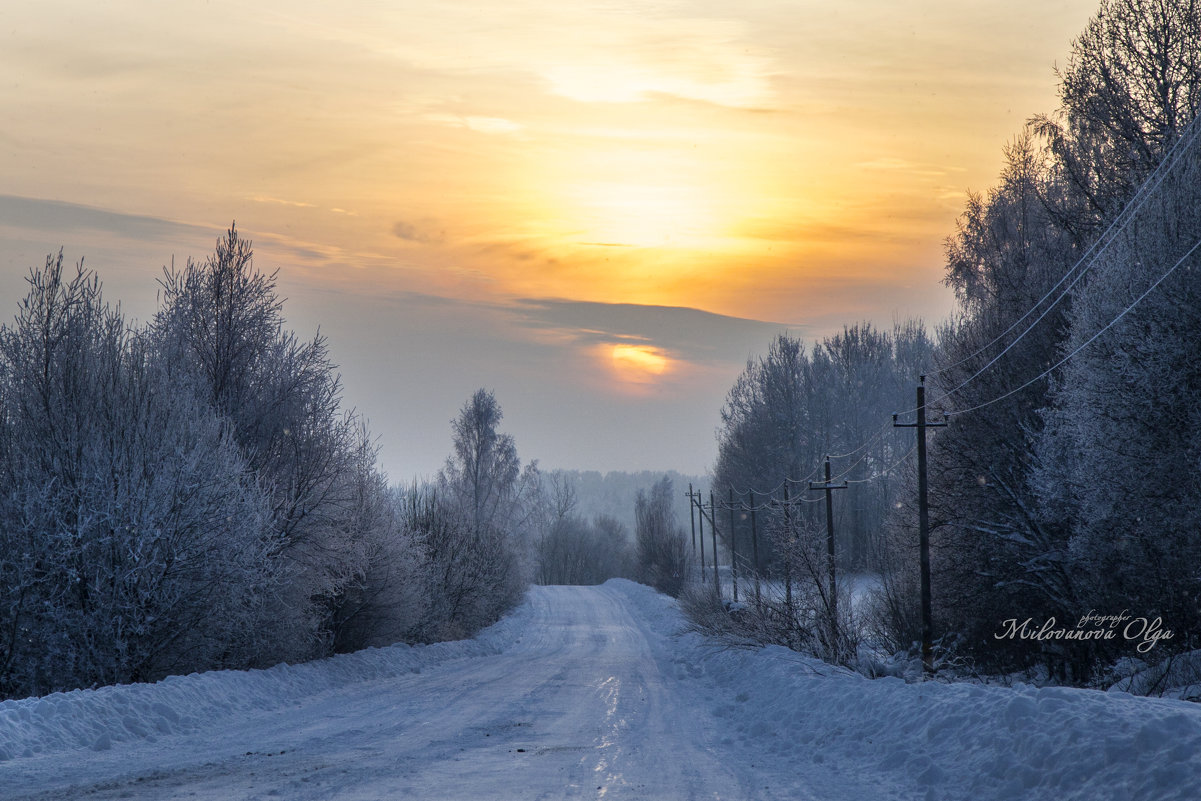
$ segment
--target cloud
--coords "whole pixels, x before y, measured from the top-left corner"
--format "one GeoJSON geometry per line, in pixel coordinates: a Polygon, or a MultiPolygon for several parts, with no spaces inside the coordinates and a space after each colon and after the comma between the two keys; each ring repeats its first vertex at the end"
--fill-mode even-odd
{"type": "Polygon", "coordinates": [[[512,135],[517,134],[524,130],[524,125],[502,117],[475,115],[462,115],[434,113],[422,115],[425,120],[450,127],[466,129],[479,133],[494,135],[512,135]]]}
{"type": "Polygon", "coordinates": [[[370,419],[373,433],[381,437],[383,465],[396,480],[436,470],[450,448],[450,421],[466,397],[479,387],[493,388],[505,411],[504,429],[515,436],[523,459],[537,458],[545,465],[616,469],[632,466],[699,469],[711,456],[711,430],[723,398],[749,355],[763,352],[778,329],[775,324],[724,317],[692,309],[537,299],[467,299],[406,290],[380,291],[378,287],[347,286],[318,292],[295,284],[288,287],[288,323],[299,331],[311,331],[319,323],[344,378],[347,401],[370,419]]]}
{"type": "Polygon", "coordinates": [[[469,116],[464,119],[467,127],[476,132],[491,134],[514,134],[520,132],[524,126],[511,120],[497,117],[477,116],[469,116]]]}
{"type": "Polygon", "coordinates": [[[80,229],[94,230],[132,239],[159,241],[174,238],[190,239],[201,233],[207,237],[217,233],[215,229],[170,220],[148,215],[123,213],[62,201],[0,194],[0,221],[9,226],[63,234],[80,229]]]}
{"type": "Polygon", "coordinates": [[[435,230],[431,226],[431,221],[412,222],[403,220],[399,220],[392,225],[392,233],[397,237],[403,240],[419,244],[439,244],[445,241],[445,231],[440,229],[435,230]]]}
{"type": "Polygon", "coordinates": [[[750,354],[764,351],[774,336],[785,331],[803,335],[805,326],[727,316],[692,308],[552,299],[522,299],[515,302],[514,311],[522,325],[536,330],[553,331],[583,346],[622,342],[658,347],[678,359],[693,363],[710,364],[717,363],[742,364],[750,354]]]}
{"type": "Polygon", "coordinates": [[[867,161],[858,162],[854,165],[860,169],[897,172],[916,176],[929,177],[939,177],[947,174],[947,168],[933,166],[918,163],[904,159],[893,157],[881,157],[867,161]]]}
{"type": "Polygon", "coordinates": [[[315,208],[314,204],[306,202],[283,199],[265,196],[254,196],[247,199],[254,202],[274,204],[300,208],[315,208]]]}
{"type": "Polygon", "coordinates": [[[521,262],[529,262],[541,260],[548,265],[557,265],[559,260],[552,256],[552,249],[547,247],[535,238],[526,238],[518,239],[512,238],[488,241],[477,244],[474,248],[476,252],[488,256],[497,256],[521,262]]]}
{"type": "Polygon", "coordinates": [[[652,8],[635,0],[623,0],[602,4],[551,3],[544,0],[515,0],[502,4],[425,4],[416,23],[411,8],[383,9],[368,26],[347,26],[343,15],[334,9],[307,17],[311,35],[337,38],[368,52],[430,73],[455,75],[467,69],[476,74],[537,79],[546,91],[575,102],[640,103],[661,95],[737,108],[761,107],[773,97],[770,77],[780,70],[776,54],[758,46],[754,28],[741,19],[669,4],[652,8]],[[395,30],[421,30],[421,36],[396,36],[395,30]]]}

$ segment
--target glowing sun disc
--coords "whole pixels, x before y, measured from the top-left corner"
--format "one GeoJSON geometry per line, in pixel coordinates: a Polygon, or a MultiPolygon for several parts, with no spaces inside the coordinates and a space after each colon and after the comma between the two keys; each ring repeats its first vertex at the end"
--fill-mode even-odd
{"type": "Polygon", "coordinates": [[[623,380],[642,383],[664,374],[669,368],[669,359],[653,347],[637,345],[616,344],[611,347],[610,355],[614,370],[623,380]]]}

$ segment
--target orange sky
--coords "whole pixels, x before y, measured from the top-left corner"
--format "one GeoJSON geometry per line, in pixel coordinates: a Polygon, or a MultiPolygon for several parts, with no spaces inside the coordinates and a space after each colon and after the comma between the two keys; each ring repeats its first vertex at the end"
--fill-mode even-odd
{"type": "Polygon", "coordinates": [[[384,461],[398,477],[432,471],[448,448],[445,422],[475,385],[495,386],[523,450],[561,466],[622,467],[618,442],[610,452],[576,436],[572,421],[546,419],[566,404],[601,428],[611,424],[597,397],[644,417],[644,430],[630,432],[628,467],[670,467],[699,473],[709,465],[720,401],[747,355],[763,349],[780,323],[812,336],[863,318],[883,325],[912,314],[934,322],[951,308],[941,280],[941,248],[969,188],[986,189],[999,169],[1001,148],[1030,115],[1055,108],[1055,65],[1095,9],[1093,2],[621,2],[222,2],[116,2],[7,3],[0,26],[0,189],[10,214],[0,218],[0,302],[14,311],[24,270],[64,244],[72,260],[85,256],[132,312],[143,318],[154,309],[154,276],[170,257],[203,256],[231,218],[257,243],[260,265],[279,269],[294,324],[327,332],[346,376],[347,396],[383,434],[384,461]],[[656,306],[687,307],[749,322],[699,315],[694,338],[673,337],[656,306]],[[419,370],[429,376],[425,397],[379,377],[419,370]],[[569,315],[608,309],[586,327],[569,315]]]}

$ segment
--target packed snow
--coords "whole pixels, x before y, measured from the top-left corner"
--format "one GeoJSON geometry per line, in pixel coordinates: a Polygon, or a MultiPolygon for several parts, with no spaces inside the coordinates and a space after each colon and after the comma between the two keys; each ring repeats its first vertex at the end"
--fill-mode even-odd
{"type": "Polygon", "coordinates": [[[629,581],[613,580],[600,587],[537,587],[514,613],[473,640],[420,647],[397,645],[295,666],[173,677],[152,685],[110,687],[0,703],[0,798],[252,799],[517,798],[1010,799],[1194,799],[1201,783],[1201,707],[1185,702],[1064,688],[1000,687],[865,678],[776,647],[733,651],[688,632],[674,601],[629,581]]]}

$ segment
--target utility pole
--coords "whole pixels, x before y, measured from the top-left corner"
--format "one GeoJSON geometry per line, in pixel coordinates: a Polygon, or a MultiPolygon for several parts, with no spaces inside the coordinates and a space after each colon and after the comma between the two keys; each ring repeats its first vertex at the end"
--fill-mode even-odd
{"type": "Polygon", "coordinates": [[[919,501],[919,534],[922,622],[922,656],[926,676],[933,675],[932,637],[933,633],[930,565],[926,432],[927,427],[945,427],[947,422],[927,423],[926,416],[924,374],[916,391],[916,424],[902,424],[897,422],[898,414],[893,415],[894,427],[917,428],[918,479],[919,501]]]}
{"type": "Polygon", "coordinates": [[[692,501],[693,499],[693,486],[690,482],[687,496],[689,497],[690,517],[690,521],[692,540],[692,549],[695,555],[697,549],[696,536],[696,531],[695,514],[692,501]]]}
{"type": "Polygon", "coordinates": [[[712,533],[712,546],[714,583],[718,598],[721,598],[721,589],[718,572],[717,543],[717,529],[716,524],[714,499],[712,490],[710,490],[710,518],[712,533]]]}
{"type": "Polygon", "coordinates": [[[734,516],[733,493],[732,486],[729,489],[729,506],[730,526],[729,533],[731,556],[731,568],[733,587],[733,601],[738,602],[737,563],[737,554],[735,540],[735,521],[734,516]]]}
{"type": "Polygon", "coordinates": [[[692,500],[692,503],[696,504],[699,511],[699,537],[701,566],[701,578],[703,584],[705,581],[705,560],[704,537],[704,512],[701,497],[701,493],[697,492],[695,496],[692,500]]]}
{"type": "Polygon", "coordinates": [[[755,593],[756,604],[761,603],[760,584],[760,566],[757,537],[755,499],[753,491],[749,492],[750,512],[750,516],[753,550],[755,593]]]}
{"type": "MultiPolygon", "coordinates": [[[[784,558],[785,574],[786,606],[791,616],[793,607],[791,565],[792,554],[788,552],[784,558]]],[[[791,519],[791,506],[789,498],[788,481],[784,483],[784,510],[786,525],[786,534],[787,542],[790,552],[793,538],[791,519]]]]}
{"type": "Polygon", "coordinates": [[[809,482],[809,490],[821,489],[825,490],[829,595],[830,629],[830,646],[833,652],[837,654],[838,623],[837,618],[837,597],[835,551],[835,537],[833,520],[832,497],[832,491],[836,489],[846,489],[849,485],[845,482],[838,485],[833,484],[831,478],[831,467],[828,455],[824,464],[824,482],[809,482]]]}

